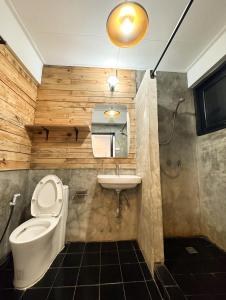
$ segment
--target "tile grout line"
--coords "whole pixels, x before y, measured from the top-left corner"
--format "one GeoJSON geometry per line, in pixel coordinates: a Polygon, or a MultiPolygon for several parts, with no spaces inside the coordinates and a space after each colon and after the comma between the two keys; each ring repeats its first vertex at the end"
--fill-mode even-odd
{"type": "MultiPolygon", "coordinates": [[[[137,254],[137,250],[138,250],[142,252],[139,247],[139,249],[136,249],[134,245],[133,244],[133,249],[137,258],[140,269],[143,276],[146,287],[147,287],[150,298],[152,300],[152,296],[147,284],[147,281],[144,275],[143,268],[142,270],[141,263],[143,262],[140,262],[137,254]]],[[[154,280],[152,279],[154,282],[159,293],[159,295],[162,299],[162,297],[158,288],[154,280]]],[[[146,264],[146,262],[144,259],[144,263],[146,264]]]]}
{"type": "Polygon", "coordinates": [[[152,300],[152,296],[147,284],[146,278],[145,278],[142,267],[141,267],[139,259],[138,260],[137,250],[133,244],[132,243],[134,253],[135,253],[139,266],[140,269],[145,283],[146,287],[148,291],[148,293],[150,297],[151,300],[152,300]]]}
{"type": "Polygon", "coordinates": [[[81,254],[81,259],[80,264],[78,268],[78,272],[76,282],[74,291],[72,300],[75,298],[76,290],[77,290],[78,282],[79,278],[80,270],[81,269],[84,255],[86,246],[86,242],[85,241],[83,251],[81,252],[82,256],[81,254]]]}
{"type": "Polygon", "coordinates": [[[100,250],[99,255],[100,255],[99,262],[100,263],[99,270],[99,300],[101,299],[101,284],[100,286],[101,280],[101,256],[102,246],[102,242],[100,243],[100,247],[99,252],[100,250]]]}
{"type": "Polygon", "coordinates": [[[116,242],[117,251],[119,263],[119,265],[121,276],[122,284],[123,288],[124,298],[126,300],[126,295],[125,290],[123,277],[121,265],[120,256],[119,255],[118,242],[116,242]]]}
{"type": "MultiPolygon", "coordinates": [[[[48,300],[49,297],[54,285],[55,279],[56,281],[57,276],[60,271],[61,267],[58,267],[60,268],[56,268],[58,269],[55,276],[51,286],[49,289],[48,296],[47,294],[46,300],[48,300]]],[[[68,246],[66,251],[65,253],[61,253],[63,254],[63,258],[60,265],[62,264],[67,253],[69,246],[68,246]]],[[[48,269],[48,270],[49,271],[51,268],[48,269]]],[[[59,252],[58,255],[56,257],[60,254],[59,252]]]]}

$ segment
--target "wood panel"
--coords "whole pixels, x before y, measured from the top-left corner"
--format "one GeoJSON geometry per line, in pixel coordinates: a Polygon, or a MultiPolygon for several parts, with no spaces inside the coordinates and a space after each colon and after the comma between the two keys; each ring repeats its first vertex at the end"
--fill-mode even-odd
{"type": "Polygon", "coordinates": [[[35,81],[25,68],[10,50],[4,45],[0,45],[0,126],[0,170],[27,169],[30,167],[31,151],[31,142],[24,126],[26,124],[32,124],[34,121],[34,115],[37,97],[37,84],[35,81]]]}
{"type": "Polygon", "coordinates": [[[130,152],[127,158],[116,158],[102,159],[93,157],[91,138],[91,133],[87,130],[83,129],[79,130],[79,135],[76,143],[73,128],[69,128],[65,129],[59,128],[50,131],[48,141],[46,141],[45,132],[39,130],[33,131],[31,167],[37,169],[66,168],[103,168],[107,169],[115,168],[115,164],[119,163],[122,168],[132,169],[136,168],[135,137],[136,128],[135,115],[134,99],[136,92],[135,71],[127,70],[118,70],[117,74],[119,82],[114,93],[110,93],[107,81],[109,75],[115,74],[115,70],[110,69],[69,67],[45,66],[43,70],[42,82],[38,90],[38,97],[37,106],[35,114],[35,124],[47,123],[58,124],[69,124],[74,123],[91,125],[92,111],[96,104],[111,103],[123,104],[127,106],[130,115],[131,129],[130,152]]]}

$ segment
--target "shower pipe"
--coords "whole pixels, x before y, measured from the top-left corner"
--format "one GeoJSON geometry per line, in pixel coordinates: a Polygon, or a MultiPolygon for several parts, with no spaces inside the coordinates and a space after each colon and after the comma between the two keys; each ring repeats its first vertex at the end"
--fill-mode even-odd
{"type": "Polygon", "coordinates": [[[172,140],[174,135],[175,129],[175,123],[178,112],[178,111],[180,104],[182,104],[185,100],[185,98],[180,98],[177,104],[175,111],[173,112],[172,119],[172,126],[171,131],[167,140],[162,142],[160,140],[159,143],[161,145],[166,145],[170,144],[170,143],[172,140]]]}
{"type": "Polygon", "coordinates": [[[150,76],[153,80],[155,77],[155,73],[165,54],[174,38],[184,19],[188,12],[194,1],[195,0],[190,0],[178,22],[171,36],[170,37],[169,42],[168,40],[167,44],[154,69],[150,71],[150,76]]]}

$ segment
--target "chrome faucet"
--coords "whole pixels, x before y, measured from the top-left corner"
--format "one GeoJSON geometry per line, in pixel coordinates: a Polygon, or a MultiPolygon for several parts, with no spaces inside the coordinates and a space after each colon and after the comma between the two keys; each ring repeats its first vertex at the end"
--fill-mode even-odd
{"type": "Polygon", "coordinates": [[[120,174],[120,165],[118,164],[116,164],[116,175],[119,176],[120,174]]]}

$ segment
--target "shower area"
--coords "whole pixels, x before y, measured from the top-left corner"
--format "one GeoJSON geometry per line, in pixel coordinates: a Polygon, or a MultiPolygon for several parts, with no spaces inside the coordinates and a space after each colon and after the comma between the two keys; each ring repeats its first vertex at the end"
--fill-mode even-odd
{"type": "Polygon", "coordinates": [[[176,73],[158,72],[157,78],[158,117],[161,191],[162,201],[165,264],[156,268],[156,281],[165,299],[169,299],[169,294],[174,299],[198,299],[203,300],[226,299],[226,220],[225,216],[226,210],[226,203],[225,199],[226,191],[226,156],[225,152],[226,142],[226,129],[201,136],[196,135],[196,122],[193,91],[187,87],[187,79],[186,74],[176,73]]]}
{"type": "Polygon", "coordinates": [[[199,193],[197,164],[196,147],[197,142],[195,112],[192,90],[187,89],[187,79],[186,74],[180,73],[176,73],[158,72],[157,81],[158,105],[159,138],[160,150],[161,189],[162,194],[163,216],[164,237],[181,237],[196,236],[201,234],[199,193]]]}

